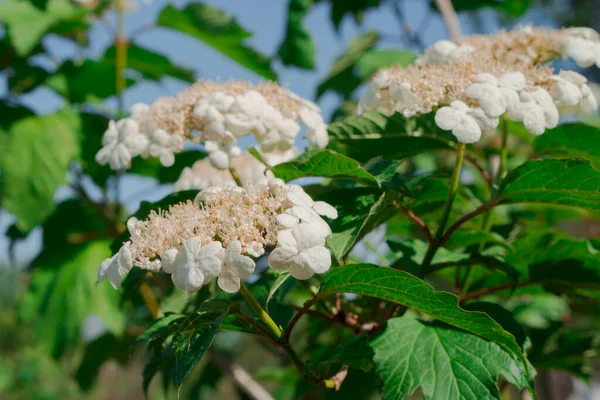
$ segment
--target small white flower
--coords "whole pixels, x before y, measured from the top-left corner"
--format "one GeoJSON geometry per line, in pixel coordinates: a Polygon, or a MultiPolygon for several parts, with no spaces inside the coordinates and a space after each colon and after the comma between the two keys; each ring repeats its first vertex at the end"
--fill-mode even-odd
{"type": "Polygon", "coordinates": [[[332,233],[331,229],[328,224],[324,221],[318,213],[311,208],[303,206],[294,206],[276,217],[277,221],[284,227],[290,229],[295,227],[302,223],[310,225],[314,229],[314,234],[325,238],[332,233]]]}
{"type": "Polygon", "coordinates": [[[319,112],[313,110],[308,108],[302,108],[298,114],[303,123],[308,127],[306,136],[309,143],[313,143],[322,148],[326,147],[329,141],[327,130],[327,126],[324,122],[319,112]]]}
{"type": "Polygon", "coordinates": [[[270,267],[278,269],[288,267],[291,275],[295,278],[301,280],[309,279],[316,273],[320,274],[328,271],[331,265],[331,257],[329,251],[324,247],[325,243],[325,239],[319,235],[315,235],[311,226],[307,224],[300,224],[292,230],[284,230],[279,232],[278,237],[278,246],[270,255],[268,261],[270,267]]]}
{"type": "Polygon", "coordinates": [[[252,241],[251,243],[246,246],[246,252],[250,255],[256,258],[262,256],[265,252],[264,246],[260,243],[256,241],[252,241]]]}
{"type": "Polygon", "coordinates": [[[563,54],[565,57],[572,58],[581,68],[588,68],[595,64],[600,67],[600,38],[597,32],[589,28],[571,28],[566,31],[568,35],[563,41],[563,54]]]}
{"type": "Polygon", "coordinates": [[[116,290],[121,286],[122,280],[122,276],[128,273],[133,266],[133,261],[130,249],[131,242],[126,242],[114,256],[105,260],[102,262],[98,271],[97,276],[99,282],[108,277],[111,284],[116,290]]]}
{"type": "Polygon", "coordinates": [[[150,109],[149,105],[144,103],[135,103],[130,107],[129,112],[131,116],[132,117],[136,117],[140,116],[150,109]]]}
{"type": "Polygon", "coordinates": [[[482,130],[490,130],[495,128],[498,124],[498,118],[490,118],[480,109],[471,108],[463,102],[457,100],[452,102],[449,106],[442,107],[436,112],[435,119],[436,125],[444,130],[451,130],[453,134],[459,142],[466,143],[475,143],[481,138],[482,130]]]}
{"type": "Polygon", "coordinates": [[[458,45],[451,41],[446,40],[442,40],[437,42],[428,49],[425,57],[421,60],[419,60],[419,64],[423,64],[427,62],[432,63],[442,63],[447,64],[448,62],[456,60],[474,51],[473,47],[466,45],[458,45]]]}
{"type": "Polygon", "coordinates": [[[513,107],[519,102],[519,97],[518,92],[524,89],[526,85],[525,76],[519,72],[510,72],[502,75],[499,79],[492,75],[486,73],[478,74],[476,78],[476,82],[468,87],[465,92],[466,95],[479,100],[481,110],[483,110],[487,116],[493,118],[498,117],[503,114],[508,108],[513,107]]]}
{"type": "Polygon", "coordinates": [[[239,156],[241,153],[241,149],[235,145],[229,144],[225,144],[214,141],[208,141],[204,142],[205,150],[207,151],[209,160],[214,167],[218,169],[228,169],[230,166],[231,158],[239,156]]]}
{"type": "Polygon", "coordinates": [[[212,242],[204,246],[200,247],[200,238],[194,237],[185,241],[180,252],[177,255],[175,259],[175,271],[172,277],[173,283],[179,288],[187,292],[193,292],[198,290],[204,285],[216,278],[220,274],[223,260],[223,250],[221,242],[212,242]]]}
{"type": "Polygon", "coordinates": [[[395,111],[402,113],[406,117],[410,117],[416,115],[416,109],[419,107],[422,100],[411,91],[411,85],[406,82],[401,83],[391,82],[389,88],[389,92],[390,100],[393,102],[395,111]]]}
{"type": "Polygon", "coordinates": [[[359,115],[365,110],[376,109],[379,105],[381,101],[381,97],[380,90],[385,87],[389,85],[389,74],[385,71],[380,71],[370,82],[367,87],[365,94],[360,98],[357,111],[359,115]]]}
{"type": "Polygon", "coordinates": [[[116,122],[110,121],[108,130],[105,132],[102,140],[103,148],[98,151],[95,158],[100,165],[110,164],[111,169],[131,168],[131,158],[139,155],[147,149],[149,143],[148,139],[144,134],[140,133],[138,125],[133,119],[127,118],[116,122]]]}
{"type": "Polygon", "coordinates": [[[325,202],[321,201],[314,201],[309,195],[305,193],[304,189],[298,185],[290,185],[288,188],[288,194],[287,196],[289,201],[296,206],[302,206],[306,208],[314,210],[317,214],[325,216],[332,219],[336,219],[338,216],[337,210],[332,206],[325,202]]]}
{"type": "Polygon", "coordinates": [[[218,278],[218,284],[221,289],[229,293],[237,292],[240,288],[240,279],[248,277],[254,272],[255,264],[253,260],[249,257],[241,254],[242,248],[241,242],[237,240],[230,242],[226,249],[225,248],[221,271],[218,278]]]}
{"type": "Polygon", "coordinates": [[[540,87],[536,87],[530,91],[521,91],[520,96],[521,103],[513,109],[509,111],[508,118],[514,121],[522,121],[526,129],[531,133],[536,135],[540,135],[544,133],[546,129],[554,128],[558,125],[559,115],[558,110],[550,94],[544,89],[540,87]]]}
{"type": "Polygon", "coordinates": [[[558,76],[550,78],[555,81],[554,85],[550,88],[550,93],[560,107],[570,107],[577,106],[577,110],[586,113],[594,112],[597,108],[597,101],[591,90],[587,84],[587,79],[582,75],[573,71],[561,71],[558,76]]]}
{"type": "Polygon", "coordinates": [[[167,132],[161,129],[154,130],[151,135],[149,149],[148,149],[151,156],[159,158],[161,164],[165,167],[169,167],[173,165],[175,158],[174,153],[182,151],[185,144],[185,140],[182,136],[168,134],[167,132]]]}

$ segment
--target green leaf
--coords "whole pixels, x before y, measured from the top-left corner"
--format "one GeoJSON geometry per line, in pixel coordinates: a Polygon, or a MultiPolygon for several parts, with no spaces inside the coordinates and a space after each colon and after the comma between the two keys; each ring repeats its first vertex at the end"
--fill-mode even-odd
{"type": "Polygon", "coordinates": [[[8,80],[8,85],[9,91],[13,94],[22,94],[27,93],[35,89],[45,81],[50,74],[43,68],[33,65],[31,65],[27,62],[21,59],[13,60],[12,70],[12,74],[9,75],[8,80]]]}
{"type": "Polygon", "coordinates": [[[591,209],[600,210],[600,172],[592,167],[589,161],[578,159],[559,160],[553,159],[538,160],[528,161],[510,173],[501,184],[499,191],[500,204],[524,202],[533,202],[581,207],[591,209]]]}
{"type": "Polygon", "coordinates": [[[290,275],[289,271],[284,271],[278,275],[269,292],[265,304],[266,302],[265,308],[269,311],[268,309],[269,303],[271,299],[280,287],[289,279],[291,275],[290,275]]]}
{"type": "Polygon", "coordinates": [[[374,176],[382,190],[393,190],[410,196],[410,191],[406,185],[404,175],[400,172],[398,170],[403,161],[395,161],[381,160],[369,167],[368,172],[374,176]]]}
{"type": "MultiPolygon", "coordinates": [[[[99,102],[114,95],[116,85],[115,80],[114,65],[102,59],[98,61],[90,60],[85,60],[81,65],[77,65],[72,61],[67,61],[60,66],[56,72],[45,81],[46,86],[67,99],[74,103],[91,102],[99,102]]],[[[126,78],[126,87],[132,86],[136,81],[130,78],[126,78]]]]}
{"type": "Polygon", "coordinates": [[[311,360],[305,367],[304,372],[307,376],[324,379],[330,367],[343,364],[353,368],[358,368],[368,373],[373,367],[373,349],[367,345],[367,335],[359,335],[346,340],[333,348],[326,356],[316,360],[311,360]]]}
{"type": "Polygon", "coordinates": [[[379,7],[382,1],[383,0],[358,0],[348,1],[326,0],[320,0],[318,1],[330,3],[331,9],[331,13],[330,18],[334,25],[335,29],[339,31],[342,21],[347,14],[351,15],[358,25],[362,22],[365,12],[370,9],[379,7]]]}
{"type": "Polygon", "coordinates": [[[536,137],[533,143],[533,150],[537,157],[569,158],[581,157],[590,160],[596,169],[600,169],[600,128],[580,123],[567,123],[546,131],[543,135],[536,137]]]}
{"type": "Polygon", "coordinates": [[[375,352],[374,361],[377,373],[383,380],[383,399],[401,399],[412,395],[420,387],[424,400],[435,399],[502,399],[496,383],[500,375],[520,388],[528,387],[528,375],[522,362],[512,354],[494,343],[463,331],[440,324],[429,324],[407,317],[389,319],[386,329],[369,343],[375,352]]]}
{"type": "Polygon", "coordinates": [[[96,209],[84,206],[80,199],[72,198],[64,201],[58,204],[53,214],[47,218],[43,225],[43,248],[47,249],[58,248],[70,243],[78,243],[90,241],[86,236],[96,239],[98,234],[108,236],[104,222],[96,209]]]}
{"type": "Polygon", "coordinates": [[[378,190],[366,188],[352,188],[350,189],[340,189],[329,192],[319,198],[335,207],[338,212],[338,218],[329,222],[333,233],[326,241],[336,260],[341,261],[359,239],[391,215],[388,208],[394,195],[391,191],[383,194],[378,190]]]}
{"type": "Polygon", "coordinates": [[[355,264],[336,268],[328,272],[324,277],[319,290],[319,296],[324,296],[335,293],[354,293],[370,296],[397,303],[424,313],[445,323],[472,333],[497,344],[501,347],[521,360],[525,364],[525,359],[513,336],[504,330],[501,326],[488,316],[482,313],[465,311],[458,306],[458,296],[445,292],[438,292],[425,282],[411,274],[402,271],[370,264],[355,264]]]}
{"type": "Polygon", "coordinates": [[[348,99],[354,90],[362,83],[363,79],[355,75],[354,70],[356,64],[361,57],[376,44],[379,39],[379,35],[375,32],[369,32],[358,37],[351,41],[345,53],[336,59],[325,80],[317,86],[316,99],[320,98],[326,91],[332,90],[341,95],[344,99],[348,99]]]}
{"type": "Polygon", "coordinates": [[[287,181],[303,177],[324,177],[336,179],[349,179],[364,182],[368,184],[377,185],[377,180],[362,167],[359,162],[331,150],[317,150],[319,151],[308,152],[301,155],[292,161],[277,165],[272,170],[277,177],[287,181]]]}
{"type": "Polygon", "coordinates": [[[329,124],[328,129],[329,137],[337,139],[352,139],[381,138],[382,136],[397,135],[407,136],[416,133],[422,134],[427,133],[428,134],[441,132],[431,117],[424,116],[407,118],[398,113],[388,116],[378,111],[372,110],[367,110],[357,117],[351,117],[329,124]]]}
{"type": "Polygon", "coordinates": [[[184,315],[175,313],[170,313],[156,320],[139,336],[136,339],[131,346],[132,348],[138,344],[139,344],[154,340],[158,338],[167,336],[171,334],[185,322],[186,318],[184,315]]]}
{"type": "Polygon", "coordinates": [[[271,67],[269,58],[257,52],[244,44],[244,40],[252,35],[237,24],[234,18],[214,7],[201,3],[190,3],[181,11],[170,5],[164,8],[159,15],[157,25],[176,30],[198,39],[238,63],[249,69],[257,74],[270,80],[276,80],[277,76],[271,67]]]}
{"type": "Polygon", "coordinates": [[[526,351],[525,344],[526,346],[527,337],[523,328],[510,311],[497,304],[488,302],[477,301],[468,303],[463,306],[464,309],[470,311],[477,311],[485,313],[495,320],[497,322],[508,332],[512,334],[523,351],[526,351]]]}
{"type": "Polygon", "coordinates": [[[144,371],[144,390],[146,390],[154,374],[162,369],[169,373],[174,385],[179,389],[185,378],[194,368],[212,344],[215,336],[228,315],[235,306],[229,301],[220,299],[213,299],[203,303],[197,311],[185,316],[178,314],[170,314],[155,322],[136,342],[145,341],[150,341],[150,345],[154,350],[153,356],[144,371]],[[166,337],[172,335],[172,338],[166,346],[162,346],[166,337]]]}
{"type": "Polygon", "coordinates": [[[380,69],[386,67],[399,65],[405,67],[413,63],[416,58],[416,54],[411,51],[401,50],[370,50],[361,57],[356,64],[357,72],[360,77],[364,80],[369,78],[380,69]]]}
{"type": "Polygon", "coordinates": [[[101,262],[111,255],[107,241],[97,241],[81,245],[73,245],[47,249],[34,261],[30,285],[21,303],[19,311],[23,321],[34,324],[38,340],[57,358],[80,341],[80,332],[85,319],[90,313],[100,317],[110,332],[118,335],[122,333],[124,326],[123,314],[118,310],[118,293],[108,284],[97,285],[97,271],[101,262]]]}
{"type": "MultiPolygon", "coordinates": [[[[525,14],[528,9],[534,6],[535,2],[531,0],[481,0],[477,1],[467,0],[454,0],[452,4],[456,11],[472,11],[480,9],[491,8],[503,13],[510,18],[517,18],[525,14]]],[[[433,0],[430,4],[434,5],[433,0]]]]}
{"type": "Polygon", "coordinates": [[[594,362],[599,350],[597,341],[593,332],[577,332],[564,330],[557,332],[551,339],[550,349],[535,358],[532,357],[532,362],[539,368],[559,370],[564,371],[587,381],[595,374],[594,362]]]}
{"type": "Polygon", "coordinates": [[[80,122],[70,110],[66,109],[54,114],[41,117],[33,116],[22,119],[12,125],[9,131],[6,150],[0,160],[2,175],[0,182],[0,191],[2,195],[2,205],[17,218],[17,227],[23,231],[27,232],[47,218],[55,210],[54,195],[57,188],[67,182],[67,172],[71,161],[79,157],[79,142],[80,122]]]}
{"type": "Polygon", "coordinates": [[[315,63],[315,46],[309,31],[303,26],[303,21],[313,4],[313,0],[290,0],[288,10],[287,24],[286,31],[283,41],[279,47],[278,54],[283,64],[287,66],[296,66],[300,68],[310,70],[314,69],[315,63]]]}
{"type": "MultiPolygon", "coordinates": [[[[132,44],[127,47],[127,68],[133,69],[141,74],[146,79],[154,81],[160,81],[162,77],[169,76],[187,82],[194,82],[194,70],[173,64],[166,56],[136,45],[132,44]]],[[[110,46],[103,57],[103,61],[112,65],[116,65],[116,50],[115,46],[110,46]]]]}
{"type": "Polygon", "coordinates": [[[45,33],[61,21],[71,19],[79,15],[83,15],[82,9],[76,7],[68,0],[52,0],[48,1],[47,10],[41,10],[28,1],[12,0],[4,0],[0,5],[0,21],[4,23],[11,41],[19,55],[25,55],[35,48],[40,42],[45,33]]]}

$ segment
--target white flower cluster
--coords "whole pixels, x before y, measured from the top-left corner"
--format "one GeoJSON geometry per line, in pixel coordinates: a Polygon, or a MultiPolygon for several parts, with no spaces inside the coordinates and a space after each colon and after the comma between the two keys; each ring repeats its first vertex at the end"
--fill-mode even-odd
{"type": "Polygon", "coordinates": [[[235,293],[240,287],[240,281],[254,272],[255,258],[274,248],[267,261],[272,268],[289,268],[290,274],[297,279],[308,279],[316,273],[325,273],[331,267],[331,256],[325,245],[325,239],[332,231],[322,217],[337,218],[337,211],[327,203],[313,201],[299,185],[286,185],[280,179],[272,179],[267,184],[241,187],[213,187],[200,192],[195,201],[174,205],[167,211],[153,212],[144,222],[131,217],[127,225],[131,237],[115,255],[102,263],[98,272],[99,281],[107,278],[116,289],[121,285],[123,275],[129,272],[134,265],[142,269],[157,272],[161,270],[171,275],[174,285],[187,292],[193,292],[215,279],[222,290],[235,293]]]}
{"type": "MultiPolygon", "coordinates": [[[[175,184],[175,191],[190,190],[201,190],[215,186],[236,186],[236,183],[229,170],[222,170],[214,168],[209,160],[204,159],[195,162],[193,166],[184,168],[179,178],[175,184]]],[[[249,153],[246,152],[231,161],[232,167],[238,173],[242,186],[250,185],[265,184],[274,177],[272,171],[267,171],[265,166],[249,153]]],[[[263,157],[269,166],[274,166],[291,160],[296,157],[299,153],[295,147],[284,152],[278,152],[264,153],[263,157]]]]}
{"type": "Polygon", "coordinates": [[[313,103],[297,96],[288,90],[271,83],[255,87],[245,82],[215,83],[211,82],[198,82],[181,93],[178,98],[159,98],[153,105],[135,104],[131,110],[131,117],[110,125],[103,138],[103,147],[96,156],[96,161],[102,165],[108,164],[114,169],[129,168],[133,157],[140,155],[144,157],[150,156],[159,158],[163,166],[172,166],[175,154],[183,150],[186,140],[191,140],[203,144],[213,167],[220,169],[228,169],[232,159],[240,155],[241,151],[236,140],[253,134],[264,153],[285,152],[293,148],[297,136],[302,129],[300,123],[305,124],[307,141],[323,148],[328,144],[327,126],[320,115],[320,109],[313,103]]]}
{"type": "Polygon", "coordinates": [[[458,44],[444,40],[433,45],[414,65],[407,68],[396,67],[384,68],[374,76],[359,104],[359,113],[367,109],[378,109],[388,114],[398,112],[408,117],[435,111],[435,123],[442,129],[451,131],[460,143],[473,143],[479,141],[483,132],[495,130],[501,116],[513,121],[522,122],[528,131],[537,136],[557,126],[560,117],[559,110],[574,110],[587,113],[595,111],[598,105],[585,77],[573,71],[562,71],[556,76],[549,67],[536,65],[536,59],[546,61],[560,54],[574,58],[582,66],[589,66],[600,60],[600,35],[591,29],[577,28],[556,31],[536,30],[531,28],[513,33],[502,32],[495,36],[479,36],[458,44]],[[563,46],[556,43],[557,39],[564,41],[563,46]]]}

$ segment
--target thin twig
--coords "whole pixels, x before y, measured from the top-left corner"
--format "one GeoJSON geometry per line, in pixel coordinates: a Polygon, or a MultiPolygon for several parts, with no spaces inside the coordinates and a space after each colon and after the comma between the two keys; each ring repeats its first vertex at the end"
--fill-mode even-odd
{"type": "Polygon", "coordinates": [[[213,350],[210,350],[209,353],[211,360],[221,371],[230,374],[236,384],[250,399],[257,400],[273,400],[273,398],[269,392],[257,382],[252,377],[241,365],[223,357],[213,350]]]}
{"type": "Polygon", "coordinates": [[[290,335],[294,327],[299,320],[318,300],[318,297],[313,297],[313,298],[304,303],[303,307],[296,313],[288,325],[284,333],[283,337],[285,342],[289,342],[290,335]]]}
{"type": "Polygon", "coordinates": [[[434,240],[433,239],[430,229],[427,227],[426,223],[411,210],[399,204],[396,208],[405,214],[422,229],[426,237],[428,242],[430,243],[434,240]]]}
{"type": "Polygon", "coordinates": [[[475,157],[471,155],[467,154],[465,154],[465,159],[475,167],[482,176],[486,182],[489,188],[492,188],[494,184],[493,179],[489,172],[481,165],[479,163],[475,157]]]}
{"type": "MultiPolygon", "coordinates": [[[[356,334],[360,333],[360,328],[358,327],[356,322],[352,323],[347,323],[345,319],[341,319],[336,316],[331,316],[315,310],[304,310],[304,314],[310,315],[312,316],[329,322],[336,323],[349,328],[356,334]]],[[[302,310],[302,307],[292,306],[292,308],[298,312],[302,310]]]]}
{"type": "Polygon", "coordinates": [[[450,37],[453,41],[459,41],[462,36],[459,20],[455,10],[452,4],[451,0],[435,0],[438,9],[439,9],[449,31],[450,37]]]}
{"type": "Polygon", "coordinates": [[[498,205],[498,199],[484,204],[475,210],[468,214],[462,217],[453,224],[448,229],[440,240],[440,246],[445,244],[450,238],[455,231],[466,222],[485,212],[498,205]]]}
{"type": "Polygon", "coordinates": [[[540,284],[540,282],[532,282],[528,280],[523,280],[525,281],[520,282],[515,285],[510,283],[499,285],[494,287],[486,288],[481,289],[467,294],[460,298],[459,304],[463,305],[462,304],[468,301],[490,294],[500,291],[510,289],[514,287],[520,287],[532,284],[540,284]]]}
{"type": "Polygon", "coordinates": [[[396,0],[390,0],[391,5],[394,13],[402,29],[405,36],[409,43],[414,45],[420,50],[424,49],[423,43],[417,33],[412,30],[406,19],[398,1],[396,0]]]}

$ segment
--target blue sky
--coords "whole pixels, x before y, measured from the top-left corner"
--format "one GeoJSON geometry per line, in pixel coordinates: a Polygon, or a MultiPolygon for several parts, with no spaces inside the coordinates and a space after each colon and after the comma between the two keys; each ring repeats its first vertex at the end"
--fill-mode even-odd
{"type": "MultiPolygon", "coordinates": [[[[347,17],[342,24],[340,32],[336,32],[329,19],[330,8],[327,4],[321,3],[312,9],[305,22],[316,43],[317,50],[315,71],[308,71],[285,67],[276,61],[274,67],[279,77],[279,83],[288,85],[291,90],[304,97],[313,99],[317,85],[325,78],[332,63],[344,50],[348,42],[358,35],[374,29],[387,37],[378,44],[380,48],[402,48],[405,44],[400,40],[401,30],[389,6],[368,12],[362,26],[357,26],[352,18],[347,17]]],[[[260,82],[261,78],[197,40],[170,30],[159,28],[142,34],[135,39],[135,43],[166,55],[175,63],[195,70],[197,78],[225,80],[231,78],[260,82]]],[[[275,55],[285,31],[288,2],[283,0],[210,0],[205,1],[233,15],[240,25],[254,34],[246,42],[260,52],[269,55],[275,55]]],[[[419,26],[423,18],[430,14],[427,31],[420,33],[426,46],[448,36],[445,26],[439,15],[430,13],[426,0],[407,0],[402,3],[405,17],[413,27],[419,26]]],[[[141,200],[157,200],[172,190],[169,186],[158,188],[152,179],[130,177],[122,182],[123,199],[133,212],[141,200]]],[[[125,92],[126,107],[138,102],[150,103],[159,96],[174,95],[187,85],[174,79],[167,78],[158,83],[141,83],[125,92]]],[[[166,4],[172,4],[182,8],[188,1],[155,0],[149,5],[140,4],[139,11],[126,15],[126,28],[128,35],[153,22],[166,4]]],[[[47,89],[39,89],[24,97],[23,102],[41,114],[51,113],[62,106],[61,99],[47,89]]],[[[90,33],[90,47],[87,51],[90,58],[98,58],[113,40],[108,29],[97,21],[92,26],[90,33]]],[[[498,28],[498,22],[492,12],[483,12],[475,19],[468,15],[461,15],[460,20],[464,33],[468,34],[482,27],[488,32],[498,28]]],[[[16,246],[17,264],[23,264],[32,259],[39,250],[41,232],[38,228],[24,241],[16,246]]],[[[56,58],[63,59],[75,58],[79,53],[77,47],[58,38],[48,37],[45,43],[56,58]]],[[[327,94],[319,100],[324,115],[327,119],[340,100],[335,94],[327,94]]],[[[546,22],[547,16],[545,10],[537,9],[527,14],[523,21],[546,22]]],[[[0,265],[7,264],[7,241],[0,237],[0,265]]],[[[4,231],[14,220],[3,211],[0,215],[0,233],[4,231]]],[[[69,197],[69,191],[59,190],[57,198],[69,197]]],[[[115,27],[115,16],[112,12],[108,17],[108,23],[115,27]]],[[[0,83],[0,91],[5,91],[6,83],[3,79],[0,83]]],[[[109,99],[108,105],[115,107],[115,99],[109,99]]],[[[41,65],[48,61],[40,60],[41,65]]]]}

